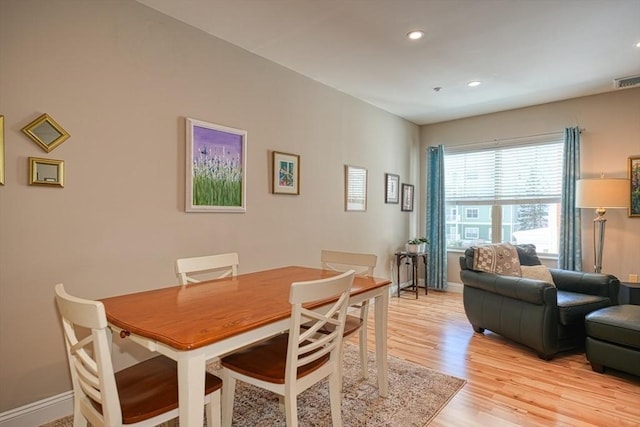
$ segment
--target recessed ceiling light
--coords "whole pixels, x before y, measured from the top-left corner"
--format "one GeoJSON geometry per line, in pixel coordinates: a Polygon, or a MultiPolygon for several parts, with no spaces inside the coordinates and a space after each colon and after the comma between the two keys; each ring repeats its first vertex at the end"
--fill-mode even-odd
{"type": "Polygon", "coordinates": [[[425,33],[423,31],[419,30],[415,30],[408,33],[407,34],[407,38],[409,38],[411,40],[418,40],[424,37],[425,33]]]}
{"type": "Polygon", "coordinates": [[[482,83],[479,81],[471,81],[473,82],[469,82],[468,85],[470,87],[476,87],[480,85],[482,83]]]}
{"type": "Polygon", "coordinates": [[[640,41],[636,43],[635,46],[635,47],[640,48],[640,41]]]}

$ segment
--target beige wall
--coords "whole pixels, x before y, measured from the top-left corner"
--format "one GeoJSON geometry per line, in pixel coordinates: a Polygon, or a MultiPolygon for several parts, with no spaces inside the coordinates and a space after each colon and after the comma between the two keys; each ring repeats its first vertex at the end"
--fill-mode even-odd
{"type": "Polygon", "coordinates": [[[53,296],[53,285],[62,281],[71,293],[90,299],[174,284],[173,260],[178,257],[233,251],[239,252],[241,273],[290,264],[318,266],[321,247],[378,254],[377,275],[389,276],[392,253],[416,230],[417,214],[401,213],[399,205],[384,204],[384,172],[400,174],[402,182],[417,183],[419,144],[419,127],[297,74],[131,1],[1,0],[0,5],[0,114],[5,116],[6,178],[0,192],[0,413],[71,389],[63,343],[53,296]],[[243,214],[184,213],[184,116],[248,130],[247,212],[243,214]],[[301,196],[272,195],[269,191],[270,149],[301,155],[301,196]],[[343,164],[353,164],[369,168],[369,200],[367,213],[345,213],[343,207],[343,164]],[[43,112],[52,115],[72,136],[51,153],[46,153],[19,132],[21,128],[43,112]],[[28,186],[28,156],[65,160],[65,185],[64,189],[28,186]]]}
{"type": "MultiPolygon", "coordinates": [[[[585,129],[581,135],[581,177],[586,178],[598,177],[602,172],[608,177],[627,177],[628,156],[640,154],[640,88],[624,90],[487,115],[426,126],[421,129],[422,152],[426,152],[426,147],[439,144],[448,145],[470,144],[498,139],[518,137],[562,131],[566,127],[578,126],[585,129]]],[[[606,214],[607,219],[602,271],[626,280],[631,273],[640,274],[640,218],[630,218],[625,210],[609,209],[606,214]]],[[[593,243],[592,228],[593,210],[582,209],[583,271],[593,271],[593,243]]],[[[451,252],[448,258],[448,281],[460,282],[458,261],[459,253],[451,252]]]]}

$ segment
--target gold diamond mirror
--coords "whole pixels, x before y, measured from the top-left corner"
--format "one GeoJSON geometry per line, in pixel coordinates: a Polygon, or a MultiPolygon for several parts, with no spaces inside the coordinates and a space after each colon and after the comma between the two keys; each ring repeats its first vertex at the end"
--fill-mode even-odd
{"type": "Polygon", "coordinates": [[[24,133],[47,152],[51,152],[51,151],[70,137],[69,133],[63,128],[51,117],[45,113],[24,127],[21,131],[24,133]]]}

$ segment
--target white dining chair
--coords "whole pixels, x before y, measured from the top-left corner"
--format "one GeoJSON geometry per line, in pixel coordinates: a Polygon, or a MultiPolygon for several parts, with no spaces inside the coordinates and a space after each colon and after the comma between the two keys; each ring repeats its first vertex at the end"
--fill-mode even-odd
{"type": "MultiPolygon", "coordinates": [[[[55,297],[61,316],[65,343],[73,387],[74,401],[73,426],[78,427],[90,423],[92,427],[105,426],[154,426],[178,417],[178,379],[176,362],[164,356],[157,356],[114,373],[110,351],[111,347],[107,320],[104,306],[101,302],[81,299],[68,294],[61,283],[55,287],[55,297]],[[77,336],[76,327],[91,333],[77,336]]],[[[220,398],[222,383],[221,379],[207,373],[204,391],[205,395],[207,426],[212,427],[219,427],[221,422],[220,405],[220,398]]]]}
{"type": "MultiPolygon", "coordinates": [[[[375,267],[377,263],[377,256],[373,254],[344,252],[328,250],[321,250],[321,263],[323,269],[341,272],[349,268],[363,267],[355,271],[357,276],[373,276],[375,267]]],[[[351,306],[359,310],[359,315],[348,314],[345,325],[344,336],[347,337],[359,330],[359,350],[361,366],[361,375],[365,380],[368,376],[367,321],[368,315],[369,301],[364,301],[360,304],[351,306]]]]}
{"type": "Polygon", "coordinates": [[[226,253],[222,254],[187,258],[176,259],[175,268],[176,274],[179,280],[180,284],[185,285],[189,283],[197,283],[201,281],[195,278],[194,275],[211,273],[216,276],[207,278],[220,278],[232,276],[236,276],[238,273],[239,258],[237,253],[226,253]]]}
{"type": "Polygon", "coordinates": [[[230,427],[232,421],[235,387],[237,380],[268,390],[283,397],[285,410],[286,423],[288,427],[298,426],[297,407],[297,395],[328,376],[332,423],[334,427],[342,427],[341,410],[341,385],[340,381],[341,351],[343,332],[350,291],[355,274],[353,269],[337,276],[318,280],[292,283],[289,298],[292,308],[289,332],[277,336],[221,358],[222,376],[225,388],[222,398],[223,426],[230,427]],[[332,299],[338,298],[328,309],[324,307],[308,309],[302,306],[314,301],[332,299]],[[323,334],[317,332],[327,324],[332,326],[334,332],[323,334]],[[301,329],[301,323],[311,323],[308,329],[301,329]]]}

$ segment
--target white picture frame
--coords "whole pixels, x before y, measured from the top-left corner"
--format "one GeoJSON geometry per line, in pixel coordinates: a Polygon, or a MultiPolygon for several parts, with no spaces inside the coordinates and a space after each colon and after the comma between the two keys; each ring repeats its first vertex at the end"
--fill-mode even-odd
{"type": "Polygon", "coordinates": [[[224,126],[190,118],[186,118],[186,167],[185,212],[246,212],[247,154],[247,131],[235,128],[224,126]]]}

